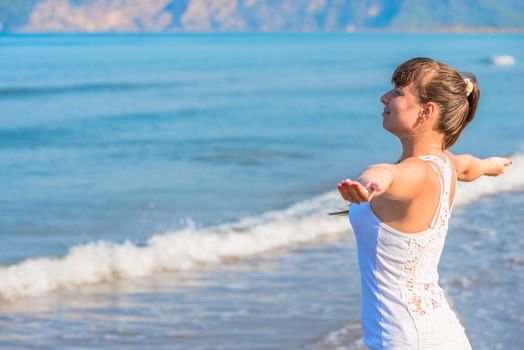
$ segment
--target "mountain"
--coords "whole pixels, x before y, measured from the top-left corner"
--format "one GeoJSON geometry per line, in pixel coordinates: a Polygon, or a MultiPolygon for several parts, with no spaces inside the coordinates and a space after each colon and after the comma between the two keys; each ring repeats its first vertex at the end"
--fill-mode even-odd
{"type": "Polygon", "coordinates": [[[356,31],[420,31],[451,30],[456,31],[479,30],[497,30],[524,31],[524,1],[520,0],[322,0],[95,0],[0,0],[0,31],[5,32],[230,32],[333,32],[356,31]]]}

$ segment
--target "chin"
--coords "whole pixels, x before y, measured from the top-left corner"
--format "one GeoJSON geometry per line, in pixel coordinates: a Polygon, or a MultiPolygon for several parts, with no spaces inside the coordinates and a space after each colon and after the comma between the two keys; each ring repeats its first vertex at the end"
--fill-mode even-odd
{"type": "Polygon", "coordinates": [[[390,127],[387,122],[386,119],[383,119],[382,124],[383,129],[389,132],[393,132],[390,129],[390,127]]]}
{"type": "Polygon", "coordinates": [[[397,137],[402,134],[399,130],[394,129],[384,121],[383,121],[382,125],[384,130],[397,137]]]}

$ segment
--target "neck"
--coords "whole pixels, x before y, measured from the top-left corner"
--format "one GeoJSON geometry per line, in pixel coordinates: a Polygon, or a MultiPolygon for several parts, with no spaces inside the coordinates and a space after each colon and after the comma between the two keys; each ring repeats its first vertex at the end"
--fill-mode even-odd
{"type": "Polygon", "coordinates": [[[427,138],[407,137],[400,139],[402,145],[403,151],[400,161],[402,161],[408,158],[417,156],[426,155],[439,155],[443,153],[442,146],[442,138],[427,138]]]}

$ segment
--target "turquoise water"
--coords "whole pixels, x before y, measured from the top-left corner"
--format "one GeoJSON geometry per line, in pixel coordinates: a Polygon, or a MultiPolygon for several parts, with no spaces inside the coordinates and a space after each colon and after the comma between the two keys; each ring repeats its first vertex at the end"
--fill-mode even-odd
{"type": "MultiPolygon", "coordinates": [[[[382,130],[380,95],[390,88],[390,74],[401,61],[416,56],[428,56],[477,75],[482,95],[476,117],[452,151],[469,152],[478,156],[505,155],[514,157],[514,169],[498,179],[463,188],[462,212],[454,230],[464,232],[476,214],[467,210],[475,203],[484,208],[496,202],[501,189],[522,199],[523,182],[518,161],[522,155],[524,121],[520,102],[524,89],[524,35],[456,34],[352,35],[0,36],[0,185],[0,264],[4,265],[0,295],[4,301],[2,321],[17,328],[30,325],[31,334],[43,334],[50,321],[35,321],[45,314],[60,328],[75,332],[70,315],[56,313],[62,308],[91,315],[105,304],[107,328],[70,344],[120,344],[126,336],[110,338],[121,324],[110,315],[122,313],[134,318],[154,319],[154,314],[141,315],[133,301],[104,303],[137,292],[153,310],[166,317],[161,305],[184,308],[184,316],[204,324],[244,309],[245,333],[234,333],[230,340],[226,330],[199,338],[198,326],[189,326],[185,337],[168,337],[157,345],[171,349],[178,340],[181,348],[208,348],[216,338],[229,350],[235,342],[250,340],[260,323],[291,327],[287,342],[271,325],[263,337],[274,349],[313,345],[329,349],[326,334],[358,347],[358,296],[355,283],[334,283],[332,278],[304,281],[298,264],[287,265],[288,275],[261,264],[288,258],[293,262],[308,258],[309,250],[295,250],[305,244],[334,259],[331,264],[348,267],[343,278],[356,279],[355,261],[345,264],[354,254],[347,223],[324,217],[326,212],[344,205],[336,196],[336,182],[355,175],[371,162],[394,162],[402,151],[396,139],[382,130]],[[229,292],[221,277],[229,273],[227,285],[254,286],[256,296],[271,295],[272,279],[302,283],[313,291],[309,298],[332,311],[313,321],[296,321],[292,314],[284,313],[278,324],[273,316],[259,319],[249,296],[228,300],[229,292]],[[490,64],[492,55],[512,54],[517,62],[509,67],[490,64]],[[84,304],[77,308],[67,295],[93,287],[96,303],[88,292],[82,296],[84,304]],[[227,300],[219,309],[199,299],[186,301],[193,294],[227,300]],[[236,270],[248,269],[257,264],[260,286],[236,270]],[[49,308],[26,312],[32,297],[49,308]],[[342,307],[323,305],[321,301],[334,297],[342,307]],[[340,292],[325,292],[320,286],[332,283],[340,292]],[[306,329],[311,337],[298,336],[306,329]]],[[[466,306],[462,310],[477,331],[488,329],[512,330],[507,319],[496,325],[479,322],[466,306]]],[[[517,289],[522,285],[521,253],[511,251],[508,257],[517,289]]],[[[133,330],[141,342],[163,331],[166,324],[133,330]]],[[[42,346],[67,345],[67,339],[41,336],[42,346]]],[[[523,243],[522,234],[510,225],[522,225],[522,220],[514,222],[507,219],[515,242],[523,243]]],[[[331,276],[330,263],[315,269],[315,276],[331,276]]],[[[277,309],[289,304],[293,294],[274,301],[277,309]]],[[[296,303],[292,312],[305,313],[312,304],[296,303]]],[[[456,246],[469,245],[468,235],[458,235],[456,246]]],[[[522,215],[518,204],[504,207],[513,215],[522,215]]],[[[460,250],[449,257],[460,260],[469,253],[460,250]]],[[[479,335],[476,349],[489,344],[479,335]]],[[[489,283],[477,287],[489,295],[489,283]]],[[[493,252],[492,260],[502,259],[503,254],[493,252]]],[[[507,286],[495,276],[492,283],[507,286]]],[[[467,294],[454,295],[461,303],[467,294]]],[[[30,337],[26,347],[38,341],[30,337]]],[[[473,281],[478,271],[470,268],[473,281]]]]}

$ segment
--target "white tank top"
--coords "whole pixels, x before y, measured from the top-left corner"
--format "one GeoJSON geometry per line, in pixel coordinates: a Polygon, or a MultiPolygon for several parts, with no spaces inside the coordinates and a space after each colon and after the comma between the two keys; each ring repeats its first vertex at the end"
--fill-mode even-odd
{"type": "Polygon", "coordinates": [[[443,291],[439,284],[438,265],[444,244],[451,212],[449,205],[449,198],[453,174],[451,162],[446,158],[446,162],[435,155],[419,156],[423,160],[428,160],[438,175],[441,185],[439,205],[429,228],[417,233],[403,233],[382,222],[373,212],[368,201],[360,205],[354,203],[350,208],[349,217],[356,239],[361,280],[362,306],[362,327],[364,335],[364,343],[371,349],[431,349],[454,350],[472,349],[463,328],[448,304],[443,291]]]}

